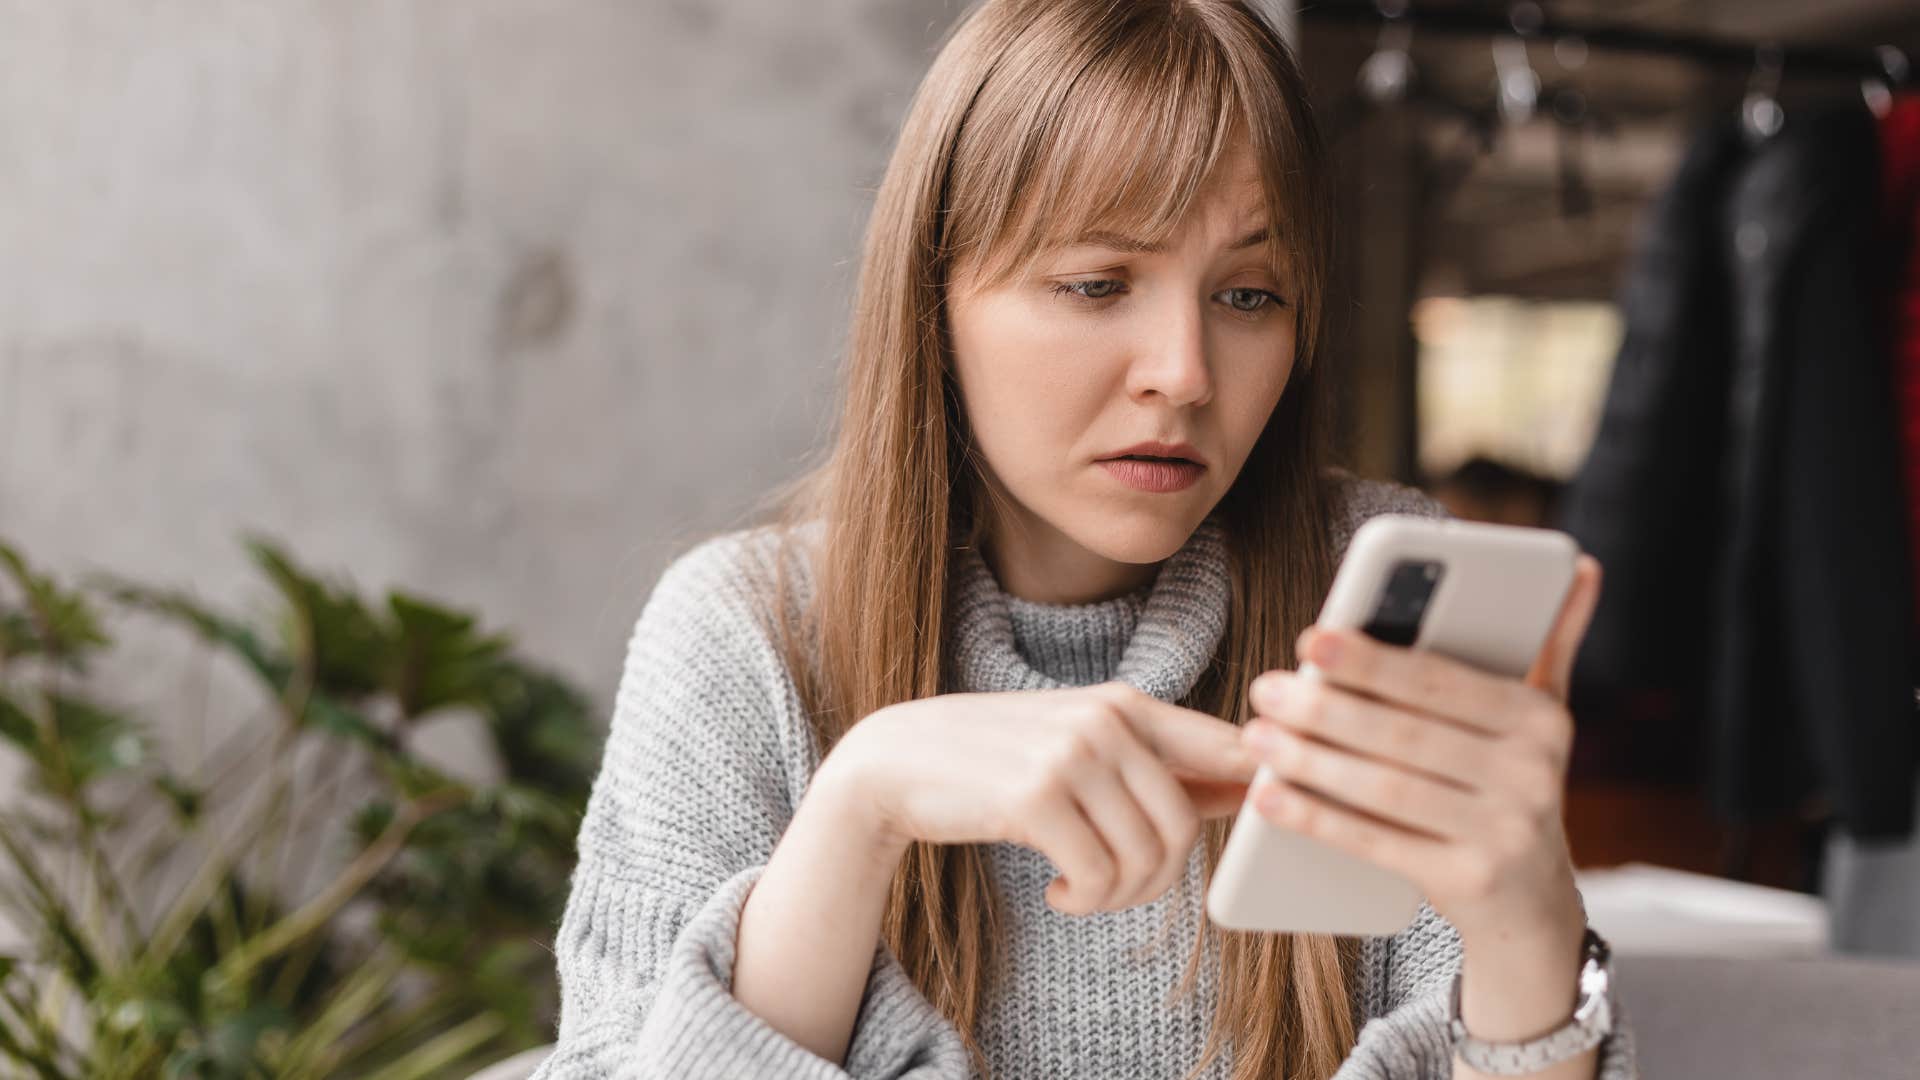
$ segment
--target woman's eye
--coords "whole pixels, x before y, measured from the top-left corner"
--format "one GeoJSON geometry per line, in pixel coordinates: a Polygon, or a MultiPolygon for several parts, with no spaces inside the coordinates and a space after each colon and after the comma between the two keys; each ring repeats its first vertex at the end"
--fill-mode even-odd
{"type": "Polygon", "coordinates": [[[1228,301],[1235,310],[1250,314],[1257,313],[1267,306],[1278,307],[1285,307],[1285,300],[1276,294],[1267,290],[1250,288],[1233,288],[1225,291],[1233,298],[1228,301]],[[1266,300],[1272,300],[1272,305],[1265,304],[1266,300]],[[1242,306],[1243,299],[1250,306],[1242,306]]]}
{"type": "MultiPolygon", "coordinates": [[[[1124,283],[1115,279],[1089,279],[1057,283],[1052,286],[1052,293],[1066,295],[1085,301],[1094,302],[1111,298],[1124,283]]],[[[1268,290],[1244,287],[1225,290],[1223,294],[1229,297],[1228,304],[1237,312],[1244,314],[1256,314],[1268,307],[1286,307],[1285,299],[1268,290]]]]}
{"type": "Polygon", "coordinates": [[[1056,283],[1053,287],[1053,292],[1057,294],[1068,294],[1086,300],[1102,300],[1113,294],[1111,287],[1121,284],[1116,279],[1091,279],[1086,280],[1056,283]],[[1087,287],[1085,292],[1081,287],[1087,287]]]}

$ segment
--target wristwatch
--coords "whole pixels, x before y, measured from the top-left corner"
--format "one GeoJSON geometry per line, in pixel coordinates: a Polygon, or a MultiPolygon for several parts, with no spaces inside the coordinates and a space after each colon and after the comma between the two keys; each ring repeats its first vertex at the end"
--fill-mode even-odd
{"type": "Polygon", "coordinates": [[[1612,973],[1610,949],[1606,941],[1589,926],[1583,940],[1584,962],[1579,974],[1580,997],[1570,1020],[1552,1032],[1524,1042],[1494,1042],[1470,1036],[1461,1017],[1461,972],[1456,971],[1452,986],[1449,1031],[1454,1053],[1468,1066],[1487,1074],[1505,1076],[1530,1074],[1574,1057],[1602,1043],[1614,1030],[1614,1013],[1611,995],[1612,973]]]}

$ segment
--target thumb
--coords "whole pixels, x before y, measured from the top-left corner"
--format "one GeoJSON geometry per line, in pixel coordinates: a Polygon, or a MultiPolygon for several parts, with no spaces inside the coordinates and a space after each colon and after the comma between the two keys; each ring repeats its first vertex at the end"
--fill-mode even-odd
{"type": "Polygon", "coordinates": [[[1568,697],[1573,666],[1598,601],[1601,586],[1602,566],[1591,554],[1581,553],[1576,562],[1574,579],[1547,640],[1526,678],[1528,684],[1547,691],[1563,703],[1568,697]]]}

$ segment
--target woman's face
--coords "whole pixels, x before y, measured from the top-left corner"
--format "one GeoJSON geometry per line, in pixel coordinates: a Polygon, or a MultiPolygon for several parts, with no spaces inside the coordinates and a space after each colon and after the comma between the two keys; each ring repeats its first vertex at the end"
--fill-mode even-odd
{"type": "Polygon", "coordinates": [[[1231,486],[1287,384],[1293,366],[1296,322],[1291,282],[1272,278],[1261,243],[1241,244],[1268,226],[1257,167],[1244,149],[1226,156],[1163,251],[1134,251],[1120,238],[1091,238],[1048,255],[1032,277],[968,296],[966,277],[957,278],[947,304],[955,371],[968,422],[998,498],[987,542],[1003,587],[1019,597],[1052,602],[1078,602],[1110,596],[1145,583],[1157,563],[1175,552],[1231,486]],[[1116,460],[1130,452],[1185,458],[1185,463],[1116,460]],[[1167,445],[1134,451],[1143,442],[1167,445]]]}

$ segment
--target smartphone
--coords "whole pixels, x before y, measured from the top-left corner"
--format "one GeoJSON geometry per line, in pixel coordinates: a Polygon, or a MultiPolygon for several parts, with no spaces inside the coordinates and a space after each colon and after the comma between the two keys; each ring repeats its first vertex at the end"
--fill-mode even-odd
{"type": "MultiPolygon", "coordinates": [[[[1525,676],[1537,657],[1572,584],[1579,543],[1557,530],[1392,514],[1372,516],[1355,531],[1316,623],[1325,627],[1358,628],[1377,640],[1447,656],[1505,678],[1525,676]]],[[[1266,820],[1248,799],[1238,814],[1208,890],[1207,911],[1213,922],[1229,929],[1387,936],[1404,928],[1418,911],[1423,896],[1413,882],[1401,875],[1266,820]]],[[[1310,662],[1300,669],[1302,678],[1320,677],[1310,662]]],[[[1272,778],[1264,765],[1259,777],[1272,778]]]]}

